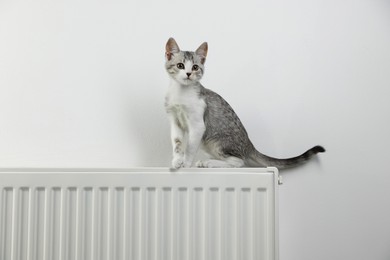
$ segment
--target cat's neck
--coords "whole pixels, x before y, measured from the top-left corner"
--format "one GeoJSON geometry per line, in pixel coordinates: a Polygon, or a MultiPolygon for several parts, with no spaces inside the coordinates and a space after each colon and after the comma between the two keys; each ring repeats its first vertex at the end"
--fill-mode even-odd
{"type": "Polygon", "coordinates": [[[203,108],[203,103],[204,101],[200,98],[200,94],[202,90],[203,86],[199,82],[189,85],[182,84],[174,80],[172,80],[166,94],[166,106],[179,105],[179,106],[196,107],[203,108]],[[201,104],[198,103],[201,101],[201,104]]]}
{"type": "Polygon", "coordinates": [[[193,82],[189,84],[184,84],[180,83],[177,81],[173,79],[170,80],[170,85],[169,85],[171,89],[179,91],[182,90],[195,89],[199,89],[203,86],[198,82],[193,82]]]}

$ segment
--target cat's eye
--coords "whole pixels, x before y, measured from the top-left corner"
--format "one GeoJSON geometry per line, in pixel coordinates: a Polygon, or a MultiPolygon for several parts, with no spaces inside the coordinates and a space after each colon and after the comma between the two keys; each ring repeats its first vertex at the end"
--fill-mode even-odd
{"type": "Polygon", "coordinates": [[[183,63],[178,63],[177,66],[177,68],[182,69],[186,68],[185,67],[183,63]]]}
{"type": "Polygon", "coordinates": [[[196,71],[200,68],[199,67],[198,65],[193,65],[192,70],[196,71]]]}

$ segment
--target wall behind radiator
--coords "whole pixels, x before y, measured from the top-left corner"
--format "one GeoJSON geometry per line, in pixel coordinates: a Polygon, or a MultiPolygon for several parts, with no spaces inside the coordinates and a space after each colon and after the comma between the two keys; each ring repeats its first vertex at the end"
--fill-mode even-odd
{"type": "Polygon", "coordinates": [[[2,0],[0,4],[0,167],[115,167],[170,166],[169,126],[163,106],[168,79],[163,68],[165,42],[171,36],[175,37],[182,49],[195,50],[204,40],[209,42],[209,55],[203,84],[219,93],[233,106],[245,125],[254,144],[261,151],[275,157],[286,157],[296,155],[316,144],[323,144],[329,151],[307,165],[283,173],[285,183],[280,189],[280,248],[282,260],[390,259],[390,188],[390,175],[388,171],[390,139],[389,93],[390,71],[390,4],[383,0],[310,1],[306,0],[256,1],[126,1],[2,0]]]}

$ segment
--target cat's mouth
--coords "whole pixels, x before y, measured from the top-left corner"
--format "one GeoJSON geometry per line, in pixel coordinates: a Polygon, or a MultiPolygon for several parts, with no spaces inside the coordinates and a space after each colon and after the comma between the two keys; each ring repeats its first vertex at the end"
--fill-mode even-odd
{"type": "Polygon", "coordinates": [[[194,84],[192,83],[196,80],[189,78],[183,78],[179,79],[176,79],[183,84],[187,85],[190,84],[194,84]]]}

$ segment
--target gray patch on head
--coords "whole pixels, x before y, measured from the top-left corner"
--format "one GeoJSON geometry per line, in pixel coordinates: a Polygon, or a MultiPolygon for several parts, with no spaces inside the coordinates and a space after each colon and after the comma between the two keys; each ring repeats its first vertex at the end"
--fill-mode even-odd
{"type": "Polygon", "coordinates": [[[193,64],[194,62],[194,52],[185,51],[183,52],[184,56],[184,61],[187,61],[188,60],[192,62],[193,64]]]}

